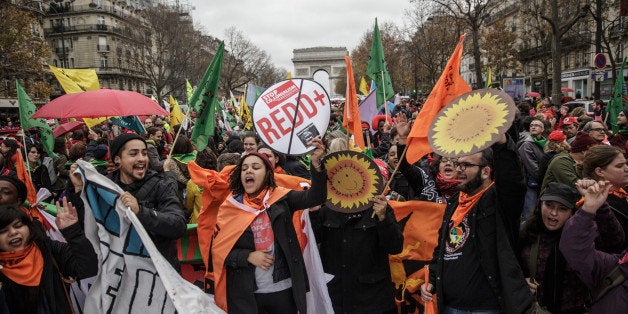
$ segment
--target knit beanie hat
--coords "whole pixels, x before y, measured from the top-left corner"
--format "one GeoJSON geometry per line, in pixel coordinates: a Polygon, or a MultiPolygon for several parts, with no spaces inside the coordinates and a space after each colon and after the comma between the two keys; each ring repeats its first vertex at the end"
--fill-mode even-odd
{"type": "Polygon", "coordinates": [[[571,144],[571,152],[576,153],[583,152],[587,150],[591,147],[595,145],[597,145],[597,141],[590,136],[585,132],[581,131],[579,131],[576,136],[574,140],[571,144]]]}
{"type": "Polygon", "coordinates": [[[140,140],[146,144],[146,142],[144,138],[137,134],[133,133],[126,133],[118,136],[111,142],[110,147],[110,155],[112,160],[114,159],[113,158],[119,154],[122,148],[128,141],[138,139],[136,140],[140,140]]]}

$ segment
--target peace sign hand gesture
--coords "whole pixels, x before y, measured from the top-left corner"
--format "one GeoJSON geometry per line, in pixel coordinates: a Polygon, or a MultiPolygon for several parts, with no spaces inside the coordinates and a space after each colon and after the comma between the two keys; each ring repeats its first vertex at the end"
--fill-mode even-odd
{"type": "Polygon", "coordinates": [[[78,222],[78,217],[76,209],[71,202],[68,202],[66,197],[62,198],[63,207],[61,207],[58,201],[56,202],[57,214],[55,221],[56,224],[59,229],[64,229],[78,222]]]}

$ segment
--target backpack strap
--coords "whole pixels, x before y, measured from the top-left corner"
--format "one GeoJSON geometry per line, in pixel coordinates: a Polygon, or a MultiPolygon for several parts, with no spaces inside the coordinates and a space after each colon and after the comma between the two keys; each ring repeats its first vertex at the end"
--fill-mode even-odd
{"type": "Polygon", "coordinates": [[[533,244],[530,251],[529,263],[530,275],[530,279],[533,283],[537,280],[535,278],[537,270],[537,261],[540,244],[540,236],[537,236],[536,240],[533,244]]]}
{"type": "Polygon", "coordinates": [[[599,287],[593,291],[593,295],[595,296],[593,301],[594,303],[598,301],[612,289],[617,286],[623,283],[627,279],[624,273],[621,269],[619,264],[613,268],[603,279],[599,287]]]}

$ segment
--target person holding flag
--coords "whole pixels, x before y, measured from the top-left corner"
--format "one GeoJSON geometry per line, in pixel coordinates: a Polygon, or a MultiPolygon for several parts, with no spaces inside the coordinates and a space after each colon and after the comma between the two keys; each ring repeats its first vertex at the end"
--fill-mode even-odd
{"type": "Polygon", "coordinates": [[[266,156],[256,151],[248,152],[239,162],[229,177],[229,187],[231,194],[219,209],[211,250],[211,258],[215,284],[215,300],[217,305],[230,313],[307,313],[306,294],[308,283],[303,256],[292,220],[292,213],[300,209],[317,206],[325,202],[327,198],[326,178],[327,174],[321,161],[326,150],[320,138],[313,138],[307,145],[316,149],[312,152],[312,188],[304,191],[291,190],[277,186],[271,163],[266,156]]]}
{"type": "Polygon", "coordinates": [[[461,156],[454,162],[460,191],[448,202],[439,233],[438,245],[434,251],[430,267],[430,283],[421,285],[421,299],[426,302],[431,302],[434,294],[438,296],[438,309],[447,313],[467,312],[472,313],[522,313],[533,303],[533,297],[524,278],[523,273],[513,249],[515,245],[519,228],[519,219],[525,194],[525,186],[521,163],[518,157],[515,143],[503,133],[497,143],[484,150],[468,156],[461,156]],[[466,283],[465,289],[460,288],[461,281],[466,283]]]}

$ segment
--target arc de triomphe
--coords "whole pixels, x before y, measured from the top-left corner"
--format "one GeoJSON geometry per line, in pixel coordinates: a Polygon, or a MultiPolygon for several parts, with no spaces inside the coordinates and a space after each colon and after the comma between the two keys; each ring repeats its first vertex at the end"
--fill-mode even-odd
{"type": "Polygon", "coordinates": [[[294,49],[292,61],[294,66],[295,71],[294,78],[306,78],[313,79],[315,74],[320,71],[325,71],[329,77],[329,88],[328,93],[332,98],[337,97],[344,97],[344,95],[339,95],[334,92],[336,83],[346,71],[346,65],[344,57],[348,52],[346,47],[314,47],[310,48],[294,49]]]}

